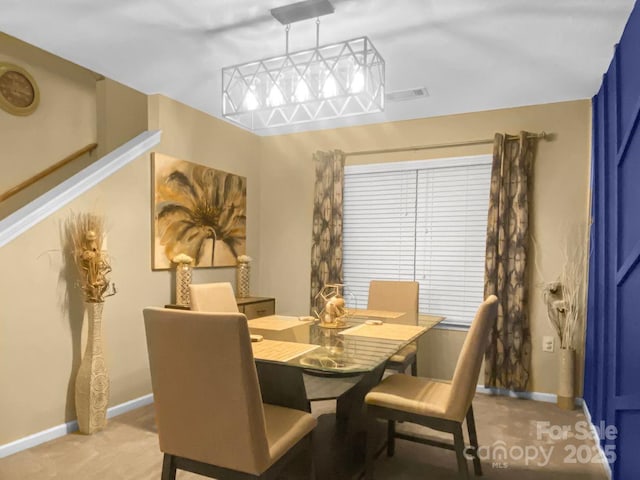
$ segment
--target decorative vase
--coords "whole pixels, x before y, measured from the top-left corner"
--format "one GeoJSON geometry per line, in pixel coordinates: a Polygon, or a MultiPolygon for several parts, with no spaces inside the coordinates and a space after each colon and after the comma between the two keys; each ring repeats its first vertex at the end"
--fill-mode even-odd
{"type": "Polygon", "coordinates": [[[106,426],[106,414],[109,397],[109,377],[103,350],[101,326],[104,302],[85,303],[85,309],[87,313],[88,329],[86,348],[77,374],[75,388],[75,403],[79,429],[81,433],[91,434],[106,426]]]}
{"type": "Polygon", "coordinates": [[[557,403],[560,408],[571,410],[575,408],[574,388],[575,366],[575,350],[567,348],[560,348],[560,362],[558,376],[558,384],[557,403]]]}
{"type": "Polygon", "coordinates": [[[176,304],[183,306],[190,306],[190,286],[192,279],[192,267],[190,263],[178,263],[176,267],[176,304]]]}
{"type": "Polygon", "coordinates": [[[241,298],[245,298],[250,296],[250,266],[248,262],[240,262],[237,264],[236,275],[236,293],[237,297],[241,298]]]}

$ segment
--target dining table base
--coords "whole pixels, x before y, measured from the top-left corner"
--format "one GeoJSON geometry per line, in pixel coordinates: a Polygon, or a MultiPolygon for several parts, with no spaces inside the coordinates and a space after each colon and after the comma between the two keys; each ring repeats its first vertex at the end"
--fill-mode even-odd
{"type": "MultiPolygon", "coordinates": [[[[362,374],[358,382],[336,399],[336,413],[321,414],[318,418],[318,425],[312,433],[311,452],[286,467],[281,477],[288,480],[309,479],[309,455],[313,462],[316,480],[348,480],[361,478],[364,472],[367,444],[368,428],[364,400],[365,395],[371,388],[379,383],[384,372],[384,363],[373,370],[362,374]]],[[[304,386],[303,369],[284,365],[258,361],[256,364],[264,402],[307,411],[313,411],[304,386]]],[[[382,424],[376,424],[373,435],[369,434],[375,443],[382,445],[386,440],[386,430],[382,424]]],[[[328,376],[327,381],[333,380],[328,376]]]]}

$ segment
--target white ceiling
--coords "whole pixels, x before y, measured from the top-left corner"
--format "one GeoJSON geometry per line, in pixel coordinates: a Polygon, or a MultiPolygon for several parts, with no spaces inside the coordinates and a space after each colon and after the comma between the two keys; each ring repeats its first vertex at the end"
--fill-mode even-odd
{"type": "MultiPolygon", "coordinates": [[[[374,123],[588,98],[596,93],[635,0],[333,0],[336,12],[321,19],[321,44],[367,35],[386,61],[387,92],[425,86],[430,97],[406,102],[387,102],[385,113],[258,131],[262,135],[358,124],[374,123]]],[[[280,54],[284,52],[284,28],[270,14],[269,9],[293,2],[285,0],[0,0],[0,30],[148,94],[160,93],[221,118],[221,67],[280,54]]],[[[315,20],[293,23],[290,35],[290,50],[299,50],[315,45],[315,20]]]]}

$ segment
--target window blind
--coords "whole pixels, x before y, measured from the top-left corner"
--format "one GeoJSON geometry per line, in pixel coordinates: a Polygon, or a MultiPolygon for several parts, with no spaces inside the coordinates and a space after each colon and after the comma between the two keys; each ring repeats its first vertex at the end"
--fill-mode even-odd
{"type": "Polygon", "coordinates": [[[351,166],[345,167],[343,233],[343,269],[347,304],[352,307],[367,308],[369,282],[373,279],[404,280],[417,280],[420,284],[420,312],[446,316],[446,323],[468,327],[483,296],[485,241],[490,179],[491,156],[465,157],[464,158],[351,166]]]}

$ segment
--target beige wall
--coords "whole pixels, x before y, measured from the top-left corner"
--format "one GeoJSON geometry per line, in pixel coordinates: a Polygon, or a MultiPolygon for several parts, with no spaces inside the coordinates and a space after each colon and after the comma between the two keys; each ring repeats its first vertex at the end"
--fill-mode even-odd
{"type": "MultiPolygon", "coordinates": [[[[260,274],[259,293],[276,296],[279,313],[298,314],[309,310],[308,294],[310,273],[311,227],[313,184],[311,156],[315,150],[341,149],[345,152],[492,138],[495,132],[546,131],[554,134],[554,140],[540,142],[535,162],[532,219],[532,230],[543,252],[537,259],[546,280],[553,280],[559,272],[560,246],[565,226],[573,221],[586,221],[590,152],[590,101],[579,101],[338,129],[261,138],[261,240],[259,252],[260,274]]],[[[531,391],[555,393],[557,354],[542,353],[541,348],[542,335],[554,335],[545,315],[537,284],[542,280],[531,266],[531,290],[529,299],[533,345],[531,391]]],[[[451,376],[465,333],[450,331],[434,331],[422,342],[426,345],[420,358],[421,374],[442,378],[451,376]]],[[[348,163],[381,162],[469,155],[491,152],[491,145],[372,156],[348,157],[348,163]]]]}
{"type": "MultiPolygon", "coordinates": [[[[111,384],[111,406],[151,393],[145,338],[141,311],[147,305],[162,305],[172,300],[173,284],[170,271],[151,271],[151,201],[150,154],[145,154],[0,250],[3,273],[0,277],[0,383],[3,387],[0,399],[0,445],[75,419],[73,385],[81,355],[82,303],[63,258],[60,228],[70,212],[92,211],[104,214],[107,220],[108,247],[113,269],[112,278],[119,292],[106,300],[103,327],[111,384]]],[[[255,255],[259,241],[259,224],[258,137],[161,96],[148,97],[110,80],[103,80],[98,84],[97,115],[102,155],[147,129],[163,129],[163,141],[155,150],[246,176],[248,183],[248,254],[255,255]]],[[[198,269],[194,281],[233,280],[234,269],[198,269]]]]}
{"type": "MultiPolygon", "coordinates": [[[[91,92],[93,107],[82,107],[84,119],[68,129],[24,123],[10,127],[26,137],[50,129],[60,150],[49,163],[98,137],[102,155],[148,128],[163,130],[162,143],[154,150],[248,177],[247,253],[255,258],[251,287],[256,294],[275,296],[279,313],[299,314],[308,311],[309,265],[313,178],[310,159],[313,151],[338,148],[349,151],[492,137],[494,131],[545,130],[557,135],[552,142],[541,142],[535,166],[536,183],[533,199],[533,231],[544,252],[538,259],[545,276],[551,280],[558,272],[559,246],[564,224],[574,219],[586,219],[589,160],[589,101],[582,101],[274,137],[261,138],[162,96],[148,97],[110,80],[99,81],[96,89],[86,71],[31,48],[18,56],[43,55],[47,76],[34,73],[49,98],[65,98],[66,110],[75,110],[78,99],[65,96],[70,84],[83,94],[91,92]]],[[[118,294],[107,300],[104,318],[104,333],[112,385],[110,405],[116,405],[151,392],[141,311],[145,305],[163,305],[173,298],[173,283],[170,271],[151,271],[151,199],[150,154],[139,158],[0,250],[3,273],[0,277],[0,378],[0,445],[74,419],[73,384],[81,354],[82,302],[63,259],[60,227],[71,211],[103,213],[107,219],[108,245],[118,294]]],[[[531,307],[534,355],[532,391],[554,392],[557,356],[540,352],[540,337],[551,333],[538,292],[532,288],[531,307]]],[[[464,335],[460,332],[434,331],[424,341],[420,372],[441,378],[450,377],[464,335]]],[[[489,152],[488,146],[379,157],[357,157],[359,161],[388,161],[489,152]]],[[[193,277],[195,282],[233,280],[234,269],[198,269],[193,277]]],[[[34,152],[3,149],[0,160],[12,172],[17,164],[29,164],[34,152]]],[[[0,113],[0,133],[3,143],[7,131],[2,122],[16,120],[0,113]]],[[[540,282],[532,268],[532,285],[540,282]]],[[[8,38],[0,37],[3,47],[8,38]]]]}
{"type": "MultiPolygon", "coordinates": [[[[259,138],[253,134],[163,96],[152,96],[150,99],[149,112],[157,111],[158,123],[150,122],[150,129],[162,129],[162,144],[154,150],[178,158],[206,165],[228,172],[247,177],[247,255],[256,258],[260,241],[259,220],[261,209],[259,204],[261,184],[259,180],[259,138]]],[[[216,269],[195,269],[193,275],[193,280],[196,284],[211,281],[229,281],[235,284],[235,268],[218,268],[216,269]]],[[[252,266],[252,290],[256,292],[260,266],[255,262],[252,266]]],[[[157,272],[168,276],[170,272],[157,272]]]]}
{"type": "Polygon", "coordinates": [[[0,108],[0,166],[3,172],[0,176],[0,192],[3,192],[83,147],[96,141],[96,95],[95,88],[96,74],[0,32],[0,62],[9,62],[25,68],[34,78],[40,89],[40,105],[33,114],[26,116],[14,116],[0,108]]]}
{"type": "MultiPolygon", "coordinates": [[[[52,427],[75,418],[73,395],[74,378],[81,356],[82,300],[74,284],[72,270],[67,267],[62,248],[61,227],[70,212],[92,211],[104,214],[107,219],[108,245],[114,271],[113,278],[119,291],[115,297],[109,298],[105,310],[104,329],[112,386],[111,404],[116,404],[150,392],[139,310],[143,304],[161,301],[163,287],[161,279],[148,275],[148,259],[141,254],[148,240],[140,233],[150,228],[138,219],[149,211],[144,159],[138,159],[0,249],[0,261],[4,271],[13,273],[0,276],[0,301],[3,306],[0,321],[0,384],[7,386],[0,397],[0,444],[52,427]]],[[[114,108],[122,99],[116,93],[108,101],[114,108]]]]}
{"type": "Polygon", "coordinates": [[[97,131],[98,146],[97,153],[99,157],[103,156],[149,128],[150,117],[148,105],[148,96],[110,79],[101,78],[96,84],[97,124],[97,131]]]}

